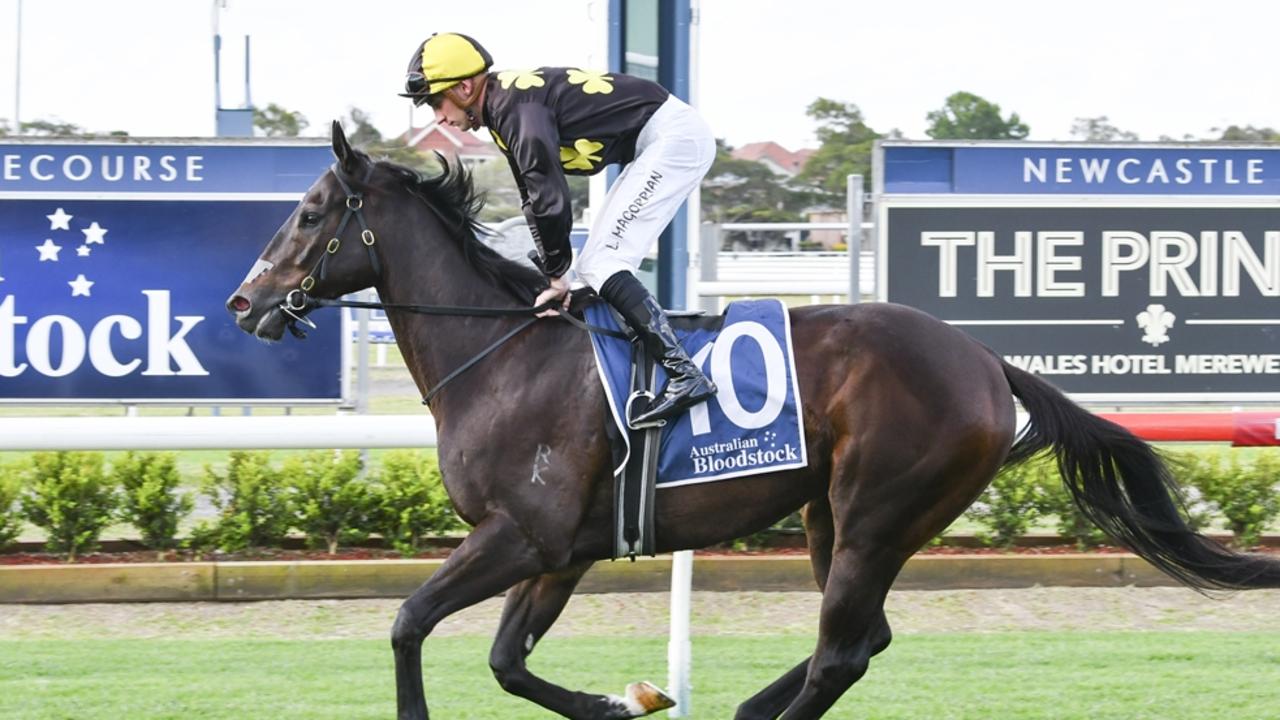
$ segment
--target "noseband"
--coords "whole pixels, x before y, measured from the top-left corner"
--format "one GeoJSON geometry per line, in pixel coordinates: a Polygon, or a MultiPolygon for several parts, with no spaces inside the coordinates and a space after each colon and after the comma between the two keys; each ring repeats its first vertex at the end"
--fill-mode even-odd
{"type": "MultiPolygon", "coordinates": [[[[343,179],[336,162],[329,170],[345,194],[345,211],[333,236],[326,245],[325,250],[310,273],[302,279],[298,288],[289,292],[279,308],[292,319],[289,323],[289,331],[299,338],[305,334],[295,326],[300,322],[314,329],[315,325],[302,313],[315,305],[307,296],[318,280],[324,280],[326,276],[326,263],[329,257],[337,253],[342,243],[341,239],[353,215],[361,228],[360,239],[365,247],[375,276],[381,279],[381,265],[374,247],[376,239],[363,214],[363,194],[354,192],[343,179]]],[[[371,165],[362,183],[367,183],[374,169],[371,165]]]]}

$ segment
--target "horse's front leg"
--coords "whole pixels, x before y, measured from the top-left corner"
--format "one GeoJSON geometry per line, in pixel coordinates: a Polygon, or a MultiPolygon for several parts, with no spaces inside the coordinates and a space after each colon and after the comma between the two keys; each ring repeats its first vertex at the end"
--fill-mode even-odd
{"type": "Polygon", "coordinates": [[[643,716],[673,706],[673,701],[650,683],[633,683],[627,688],[626,697],[608,696],[571,691],[541,679],[528,670],[526,660],[538,642],[559,616],[580,579],[593,563],[585,562],[562,571],[525,580],[508,592],[500,625],[490,656],[490,664],[499,683],[506,691],[524,698],[567,718],[599,720],[618,720],[643,716]]]}
{"type": "Polygon", "coordinates": [[[428,714],[423,687],[421,655],[423,641],[440,621],[451,614],[498,594],[524,579],[543,573],[548,569],[529,540],[511,519],[499,512],[480,522],[434,575],[401,606],[392,630],[392,644],[395,660],[398,715],[399,720],[427,720],[428,714]]]}

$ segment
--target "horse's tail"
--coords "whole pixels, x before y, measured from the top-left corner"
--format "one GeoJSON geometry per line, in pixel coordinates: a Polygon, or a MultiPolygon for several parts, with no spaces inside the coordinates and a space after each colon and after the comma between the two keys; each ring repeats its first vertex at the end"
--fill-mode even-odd
{"type": "Polygon", "coordinates": [[[1005,465],[1020,462],[1048,448],[1055,456],[1063,479],[1077,506],[1092,522],[1147,561],[1184,584],[1197,589],[1239,589],[1280,587],[1280,561],[1263,555],[1236,553],[1194,531],[1185,521],[1181,493],[1167,466],[1153,448],[1119,425],[1090,414],[1046,382],[1003,361],[1003,370],[1012,390],[1029,415],[1028,427],[1012,448],[1005,465]]]}

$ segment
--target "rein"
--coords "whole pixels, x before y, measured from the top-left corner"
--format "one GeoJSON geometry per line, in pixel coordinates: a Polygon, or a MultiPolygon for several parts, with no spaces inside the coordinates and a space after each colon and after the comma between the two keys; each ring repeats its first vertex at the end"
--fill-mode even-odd
{"type": "MultiPolygon", "coordinates": [[[[317,298],[307,295],[319,279],[325,278],[325,261],[341,247],[341,237],[353,215],[361,228],[361,239],[368,253],[375,276],[381,280],[381,265],[374,248],[376,238],[363,216],[363,195],[353,192],[344,180],[336,164],[329,169],[346,194],[346,209],[337,229],[316,266],[301,282],[299,288],[289,291],[279,308],[292,319],[287,323],[290,333],[303,340],[307,333],[296,326],[298,322],[315,329],[317,325],[305,316],[313,309],[324,307],[392,310],[436,316],[511,317],[533,315],[448,374],[426,393],[422,401],[425,406],[451,381],[465,372],[538,320],[537,313],[557,307],[558,302],[550,301],[531,308],[500,308],[389,303],[317,298]]],[[[582,330],[630,341],[633,337],[625,333],[587,323],[563,311],[557,316],[582,330]]],[[[370,167],[365,183],[374,170],[370,167]]]]}

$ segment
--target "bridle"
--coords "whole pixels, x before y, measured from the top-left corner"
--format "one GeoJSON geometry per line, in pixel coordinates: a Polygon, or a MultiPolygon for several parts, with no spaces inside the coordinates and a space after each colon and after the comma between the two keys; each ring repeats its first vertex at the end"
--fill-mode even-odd
{"type": "MultiPolygon", "coordinates": [[[[304,338],[306,333],[296,327],[299,322],[315,329],[317,325],[305,317],[305,312],[316,306],[307,293],[313,289],[318,279],[323,280],[326,276],[326,263],[330,256],[335,255],[341,247],[343,234],[354,215],[361,230],[359,238],[366,249],[375,277],[381,279],[381,264],[375,249],[376,237],[366,221],[363,211],[363,194],[354,192],[343,178],[336,163],[328,169],[345,194],[345,210],[333,236],[329,241],[313,269],[301,281],[298,288],[289,292],[279,307],[291,319],[287,326],[294,337],[304,338]]],[[[374,168],[371,164],[361,184],[367,184],[374,168]]]]}
{"type": "MultiPolygon", "coordinates": [[[[505,317],[533,315],[444,377],[423,398],[423,404],[428,405],[444,386],[496,350],[502,345],[538,320],[537,313],[556,307],[559,303],[551,301],[537,307],[505,308],[403,304],[315,298],[308,295],[318,280],[325,279],[326,261],[341,248],[343,234],[354,216],[361,230],[360,239],[367,252],[376,280],[382,280],[381,263],[375,250],[376,238],[363,215],[363,193],[353,192],[335,162],[329,169],[346,196],[343,217],[312,271],[299,282],[299,287],[290,291],[278,307],[285,314],[290,317],[287,327],[291,334],[305,340],[306,332],[298,327],[299,322],[315,330],[317,325],[306,316],[309,311],[321,307],[338,307],[367,309],[398,310],[421,314],[452,316],[505,317]]],[[[584,330],[628,340],[633,340],[632,335],[586,323],[562,311],[558,316],[584,330]]],[[[367,185],[375,166],[371,165],[361,184],[367,185]]],[[[439,212],[428,204],[432,212],[439,212]]]]}

